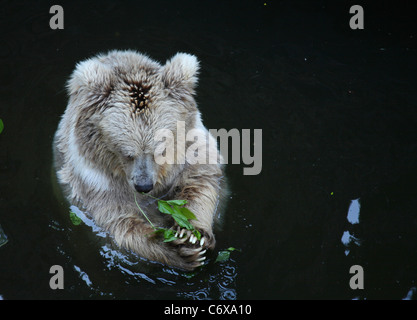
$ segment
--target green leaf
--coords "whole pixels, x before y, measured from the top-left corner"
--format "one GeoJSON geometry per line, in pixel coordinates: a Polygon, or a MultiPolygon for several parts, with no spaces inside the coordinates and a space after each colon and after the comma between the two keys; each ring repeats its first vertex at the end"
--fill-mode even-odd
{"type": "MultiPolygon", "coordinates": [[[[159,211],[166,214],[170,214],[180,227],[186,228],[188,230],[194,230],[194,228],[187,219],[193,219],[197,218],[195,216],[189,209],[180,207],[179,206],[174,204],[172,207],[168,204],[169,202],[170,201],[159,200],[158,203],[158,207],[159,211]]],[[[187,200],[172,200],[175,201],[181,201],[180,204],[185,204],[187,200]]]]}
{"type": "Polygon", "coordinates": [[[177,237],[173,236],[172,237],[166,238],[165,238],[163,242],[167,242],[165,243],[173,241],[177,239],[177,237]]]}
{"type": "Polygon", "coordinates": [[[181,275],[188,279],[192,279],[196,274],[196,272],[186,272],[188,273],[184,273],[181,275]]]}
{"type": "Polygon", "coordinates": [[[164,242],[169,242],[173,241],[177,239],[177,237],[175,237],[175,234],[173,230],[171,229],[160,228],[154,231],[155,234],[162,234],[164,238],[164,242]]]}
{"type": "Polygon", "coordinates": [[[198,230],[194,230],[193,233],[197,238],[199,240],[201,240],[201,234],[198,230]]]}
{"type": "Polygon", "coordinates": [[[167,205],[166,201],[159,200],[158,203],[158,210],[163,213],[168,214],[173,214],[174,212],[173,208],[168,204],[167,205]]]}
{"type": "MultiPolygon", "coordinates": [[[[187,200],[162,200],[158,199],[158,210],[163,213],[170,214],[179,226],[188,230],[192,231],[198,240],[201,240],[201,233],[197,230],[194,227],[188,220],[197,220],[195,214],[185,207],[181,207],[187,204],[187,200]]],[[[178,239],[175,236],[173,231],[166,229],[160,228],[154,232],[157,233],[164,233],[164,242],[168,242],[178,239]]]]}
{"type": "Polygon", "coordinates": [[[217,259],[216,257],[215,263],[219,262],[226,261],[230,258],[230,251],[226,250],[222,251],[219,251],[218,254],[217,259]]]}
{"type": "Polygon", "coordinates": [[[177,239],[177,237],[175,237],[175,234],[173,230],[169,229],[165,229],[164,232],[164,242],[169,242],[173,241],[177,239]]]}
{"type": "Polygon", "coordinates": [[[242,251],[233,247],[230,247],[225,250],[221,251],[218,252],[218,255],[215,261],[215,263],[218,262],[227,261],[230,257],[231,252],[236,250],[237,251],[241,252],[242,251]]]}
{"type": "Polygon", "coordinates": [[[179,226],[187,229],[188,230],[194,230],[194,228],[190,223],[186,217],[180,213],[181,214],[173,213],[172,216],[176,222],[177,222],[179,226]]]}
{"type": "Polygon", "coordinates": [[[168,200],[165,202],[171,205],[183,206],[183,205],[187,204],[187,200],[168,200]]]}
{"type": "Polygon", "coordinates": [[[172,207],[173,211],[172,216],[177,223],[182,227],[187,229],[188,230],[193,230],[194,228],[188,220],[186,216],[181,212],[181,208],[177,206],[174,206],[172,207]]]}
{"type": "Polygon", "coordinates": [[[195,220],[197,219],[193,212],[191,212],[188,208],[184,207],[179,207],[181,208],[178,208],[183,215],[189,220],[195,220]]]}
{"type": "Polygon", "coordinates": [[[2,132],[4,128],[4,124],[1,118],[0,121],[0,134],[2,132]]]}
{"type": "Polygon", "coordinates": [[[164,234],[164,233],[166,229],[162,228],[160,228],[156,230],[155,229],[154,234],[164,234]]]}
{"type": "Polygon", "coordinates": [[[74,225],[78,225],[83,221],[72,211],[70,211],[70,217],[71,221],[73,224],[74,225]]]}

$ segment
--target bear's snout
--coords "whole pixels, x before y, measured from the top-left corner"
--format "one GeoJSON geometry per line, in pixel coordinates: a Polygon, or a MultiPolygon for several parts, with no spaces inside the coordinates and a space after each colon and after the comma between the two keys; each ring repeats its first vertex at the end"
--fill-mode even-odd
{"type": "Polygon", "coordinates": [[[137,157],[134,161],[133,166],[133,173],[131,178],[132,180],[133,186],[137,192],[142,192],[147,193],[151,191],[154,187],[154,181],[155,171],[153,158],[151,154],[148,154],[137,157]]]}
{"type": "Polygon", "coordinates": [[[146,184],[134,184],[134,186],[136,190],[136,191],[141,192],[147,193],[151,191],[153,189],[153,185],[152,183],[148,183],[146,184]]]}

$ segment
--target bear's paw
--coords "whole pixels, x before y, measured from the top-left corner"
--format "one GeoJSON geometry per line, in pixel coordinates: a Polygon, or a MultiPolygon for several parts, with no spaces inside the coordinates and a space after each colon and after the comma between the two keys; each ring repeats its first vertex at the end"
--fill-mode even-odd
{"type": "Polygon", "coordinates": [[[193,268],[198,267],[204,265],[204,261],[206,260],[205,254],[210,244],[206,237],[204,232],[200,232],[201,236],[200,240],[189,230],[178,227],[175,234],[176,240],[169,243],[174,246],[178,253],[186,263],[191,264],[193,268]]]}

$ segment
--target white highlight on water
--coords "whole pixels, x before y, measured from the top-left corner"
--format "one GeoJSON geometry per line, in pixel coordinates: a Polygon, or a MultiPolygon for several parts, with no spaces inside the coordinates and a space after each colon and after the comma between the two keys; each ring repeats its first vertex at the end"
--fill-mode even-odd
{"type": "Polygon", "coordinates": [[[358,224],[359,222],[360,205],[359,198],[357,199],[351,200],[351,202],[348,211],[347,220],[352,224],[358,224]]]}

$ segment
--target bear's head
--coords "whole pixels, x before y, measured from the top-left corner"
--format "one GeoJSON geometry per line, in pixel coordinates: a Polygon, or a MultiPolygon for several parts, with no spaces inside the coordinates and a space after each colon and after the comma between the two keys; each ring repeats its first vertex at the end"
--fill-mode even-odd
{"type": "MultiPolygon", "coordinates": [[[[107,54],[97,56],[79,63],[69,80],[67,86],[70,98],[67,112],[75,115],[72,119],[72,126],[79,154],[96,168],[106,173],[110,178],[125,179],[131,188],[140,192],[147,192],[166,186],[178,172],[178,163],[183,163],[184,152],[175,150],[175,163],[158,163],[155,159],[155,153],[160,141],[156,138],[160,132],[170,130],[176,142],[178,123],[184,123],[186,130],[194,127],[200,118],[194,98],[199,64],[195,56],[179,52],[163,66],[142,54],[132,51],[112,51],[107,54]]],[[[174,147],[172,140],[167,145],[174,147]]]]}

